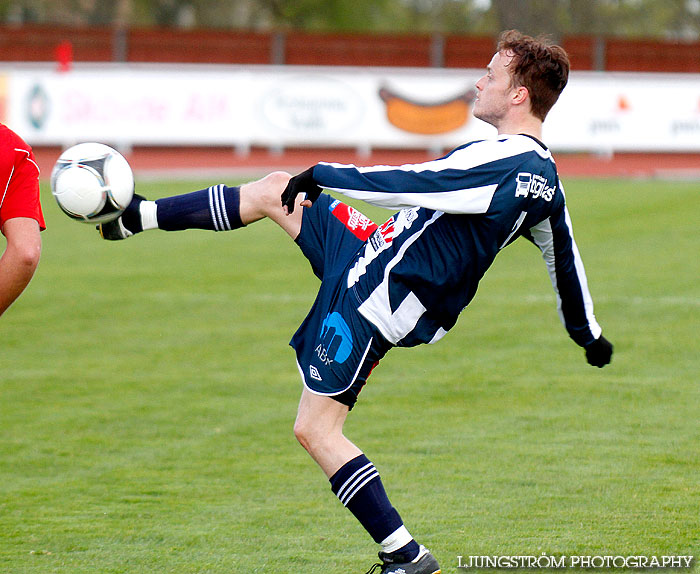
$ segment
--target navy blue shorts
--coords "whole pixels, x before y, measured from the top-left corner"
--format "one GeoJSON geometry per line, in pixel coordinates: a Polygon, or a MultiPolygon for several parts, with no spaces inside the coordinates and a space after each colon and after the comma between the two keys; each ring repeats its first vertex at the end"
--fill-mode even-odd
{"type": "Polygon", "coordinates": [[[313,393],[330,397],[352,408],[371,371],[391,346],[379,333],[375,327],[360,315],[357,309],[360,303],[352,290],[347,288],[346,277],[348,269],[369,236],[377,229],[377,225],[358,211],[326,194],[322,194],[311,208],[305,208],[300,233],[296,241],[321,281],[321,286],[311,310],[289,343],[296,351],[298,365],[305,387],[313,393]]]}

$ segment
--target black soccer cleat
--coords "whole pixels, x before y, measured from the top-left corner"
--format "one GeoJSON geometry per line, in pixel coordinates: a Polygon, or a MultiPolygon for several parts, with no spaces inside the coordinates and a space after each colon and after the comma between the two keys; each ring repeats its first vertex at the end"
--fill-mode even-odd
{"type": "Polygon", "coordinates": [[[374,574],[379,567],[379,574],[441,574],[441,569],[437,561],[431,553],[421,544],[418,556],[414,561],[408,561],[404,554],[379,552],[379,558],[383,561],[372,566],[366,574],[374,574]]]}
{"type": "Polygon", "coordinates": [[[126,239],[134,234],[123,225],[121,216],[116,219],[105,223],[98,224],[96,228],[99,232],[102,238],[106,240],[119,240],[126,239]]]}
{"type": "Polygon", "coordinates": [[[140,204],[146,198],[135,194],[126,210],[117,219],[97,225],[96,228],[99,232],[102,238],[106,240],[122,240],[142,231],[140,211],[140,204]]]}

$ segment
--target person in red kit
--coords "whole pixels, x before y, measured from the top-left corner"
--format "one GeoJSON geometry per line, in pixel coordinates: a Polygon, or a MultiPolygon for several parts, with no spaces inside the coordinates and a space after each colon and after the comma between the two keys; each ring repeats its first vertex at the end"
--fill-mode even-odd
{"type": "Polygon", "coordinates": [[[6,239],[6,247],[0,258],[0,316],[15,301],[28,285],[33,276],[39,262],[41,250],[41,241],[40,232],[46,228],[40,203],[39,186],[39,169],[30,146],[5,125],[0,124],[0,230],[6,239]]]}

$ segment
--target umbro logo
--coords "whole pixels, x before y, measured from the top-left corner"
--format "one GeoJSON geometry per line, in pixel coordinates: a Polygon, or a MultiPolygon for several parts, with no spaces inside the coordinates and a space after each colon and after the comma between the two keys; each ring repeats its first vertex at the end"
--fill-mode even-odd
{"type": "Polygon", "coordinates": [[[311,378],[312,378],[318,381],[322,381],[322,378],[318,370],[315,366],[311,365],[309,369],[310,374],[311,378]]]}

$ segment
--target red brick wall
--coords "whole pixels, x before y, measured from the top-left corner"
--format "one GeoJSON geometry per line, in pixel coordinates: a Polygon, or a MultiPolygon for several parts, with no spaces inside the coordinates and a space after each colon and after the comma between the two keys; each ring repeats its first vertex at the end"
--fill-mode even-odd
{"type": "MultiPolygon", "coordinates": [[[[446,67],[483,68],[495,51],[495,37],[447,36],[438,40],[428,35],[318,34],[291,32],[281,34],[240,31],[205,30],[137,29],[119,32],[111,28],[72,28],[30,25],[20,27],[0,26],[0,61],[31,62],[56,60],[56,48],[63,42],[71,42],[75,62],[105,62],[117,59],[133,62],[175,62],[198,63],[327,65],[428,67],[438,63],[446,67]]],[[[564,37],[562,44],[569,53],[573,70],[590,70],[601,64],[609,71],[688,72],[700,73],[700,42],[687,43],[679,42],[612,38],[601,40],[586,36],[564,37]]]]}

